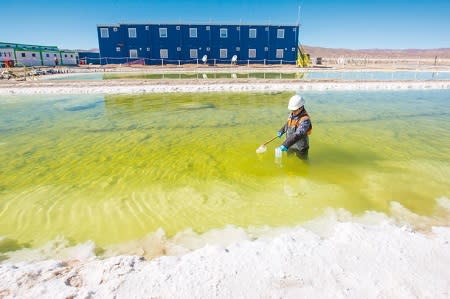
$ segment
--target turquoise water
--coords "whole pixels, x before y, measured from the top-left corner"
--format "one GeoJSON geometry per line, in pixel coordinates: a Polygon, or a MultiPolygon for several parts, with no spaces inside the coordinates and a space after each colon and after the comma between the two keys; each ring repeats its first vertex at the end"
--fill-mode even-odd
{"type": "Polygon", "coordinates": [[[369,211],[390,212],[390,203],[396,201],[418,215],[433,215],[436,197],[450,197],[450,90],[427,91],[369,92],[309,92],[304,94],[314,127],[311,137],[310,161],[306,163],[285,155],[280,162],[274,159],[274,148],[282,143],[278,139],[269,145],[266,153],[259,155],[254,152],[260,144],[274,136],[286,119],[288,112],[286,108],[290,93],[233,93],[165,94],[114,96],[60,96],[0,97],[0,235],[13,241],[0,252],[21,248],[39,246],[60,236],[77,243],[92,240],[101,246],[138,239],[162,227],[170,236],[190,228],[197,232],[205,232],[231,224],[239,227],[296,225],[319,216],[328,208],[343,208],[356,215],[369,211]]]}

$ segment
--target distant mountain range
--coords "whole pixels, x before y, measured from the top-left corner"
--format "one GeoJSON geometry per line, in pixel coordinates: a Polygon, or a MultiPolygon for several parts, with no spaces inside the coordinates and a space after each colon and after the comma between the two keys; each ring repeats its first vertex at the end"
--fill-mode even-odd
{"type": "Polygon", "coordinates": [[[445,58],[450,59],[450,48],[426,49],[403,49],[399,50],[393,49],[361,49],[357,50],[338,48],[328,48],[311,46],[303,45],[304,50],[308,53],[313,57],[339,57],[368,58],[435,58],[436,56],[441,59],[445,58]]]}

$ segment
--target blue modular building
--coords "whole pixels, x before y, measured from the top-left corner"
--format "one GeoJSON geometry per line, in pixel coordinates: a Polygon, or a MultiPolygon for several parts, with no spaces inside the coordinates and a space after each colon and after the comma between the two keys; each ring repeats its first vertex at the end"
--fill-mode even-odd
{"type": "Polygon", "coordinates": [[[97,25],[101,64],[128,63],[157,64],[212,63],[243,63],[276,64],[285,63],[294,64],[297,60],[299,25],[244,25],[236,24],[232,25],[210,24],[111,24],[109,25],[97,25]]]}

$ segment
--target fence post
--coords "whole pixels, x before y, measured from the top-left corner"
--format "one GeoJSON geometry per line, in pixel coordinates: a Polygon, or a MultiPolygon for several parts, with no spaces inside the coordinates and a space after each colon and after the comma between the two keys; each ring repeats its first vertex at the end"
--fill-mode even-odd
{"type": "Polygon", "coordinates": [[[197,68],[198,66],[198,57],[196,60],[197,68]]]}
{"type": "Polygon", "coordinates": [[[161,59],[161,64],[162,68],[164,64],[163,62],[163,59],[161,59]]]}
{"type": "Polygon", "coordinates": [[[266,59],[264,59],[264,67],[266,64],[266,59]]]}
{"type": "Polygon", "coordinates": [[[181,66],[181,62],[182,61],[178,60],[178,65],[181,66]]]}
{"type": "Polygon", "coordinates": [[[216,59],[214,59],[214,66],[216,66],[216,59]]]}
{"type": "Polygon", "coordinates": [[[249,62],[250,60],[248,58],[248,68],[249,66],[249,62]]]}

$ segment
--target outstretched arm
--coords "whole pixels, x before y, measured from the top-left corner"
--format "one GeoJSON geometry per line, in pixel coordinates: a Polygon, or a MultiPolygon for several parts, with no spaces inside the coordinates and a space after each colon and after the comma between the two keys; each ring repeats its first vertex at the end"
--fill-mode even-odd
{"type": "Polygon", "coordinates": [[[286,131],[287,123],[285,123],[280,129],[278,132],[277,136],[280,137],[284,134],[286,133],[286,131]]]}

